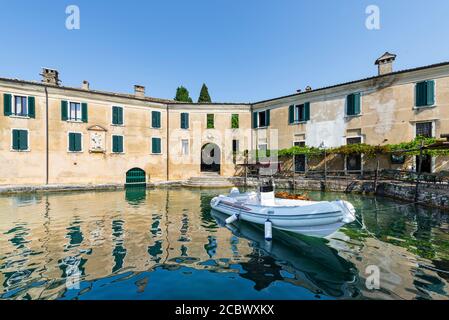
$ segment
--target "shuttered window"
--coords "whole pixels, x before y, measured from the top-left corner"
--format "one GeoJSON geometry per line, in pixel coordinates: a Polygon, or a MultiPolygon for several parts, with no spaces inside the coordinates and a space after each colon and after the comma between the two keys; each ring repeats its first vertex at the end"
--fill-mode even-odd
{"type": "Polygon", "coordinates": [[[123,147],[123,136],[115,135],[113,135],[112,138],[112,152],[115,153],[123,153],[124,148],[123,147]]]}
{"type": "Polygon", "coordinates": [[[425,81],[417,83],[415,87],[415,103],[416,107],[422,107],[433,106],[435,103],[435,84],[434,80],[427,80],[429,81],[425,81]]]}
{"type": "Polygon", "coordinates": [[[68,148],[69,152],[82,152],[82,134],[80,133],[69,133],[68,136],[68,148]]]}
{"type": "Polygon", "coordinates": [[[122,125],[124,124],[123,115],[123,109],[122,107],[114,106],[112,108],[112,124],[115,125],[122,125]]]}
{"type": "Polygon", "coordinates": [[[28,149],[28,130],[14,129],[12,131],[12,149],[16,151],[27,151],[28,149]]]}
{"type": "Polygon", "coordinates": [[[187,113],[181,113],[181,119],[180,117],[181,123],[181,128],[184,129],[189,129],[189,114],[187,113]]]}
{"type": "Polygon", "coordinates": [[[361,97],[360,93],[355,93],[347,96],[346,101],[346,115],[348,116],[352,116],[359,115],[361,112],[361,97]]]}
{"type": "Polygon", "coordinates": [[[72,102],[64,101],[65,100],[61,101],[61,120],[63,121],[67,121],[67,120],[87,123],[88,121],[88,103],[84,103],[72,102]]]}
{"type": "Polygon", "coordinates": [[[306,122],[310,120],[310,104],[311,103],[307,102],[306,103],[298,105],[293,105],[289,106],[289,124],[293,124],[302,122],[306,122]]]}
{"type": "Polygon", "coordinates": [[[253,128],[261,128],[270,126],[270,110],[264,110],[266,111],[254,112],[253,115],[253,128]]]}
{"type": "Polygon", "coordinates": [[[161,139],[159,138],[152,138],[152,153],[155,154],[161,154],[161,139]]]}
{"type": "Polygon", "coordinates": [[[151,124],[152,128],[156,128],[157,129],[161,128],[161,113],[158,111],[152,111],[151,116],[152,117],[151,124]]]}
{"type": "Polygon", "coordinates": [[[11,115],[23,117],[35,118],[35,98],[31,96],[21,96],[8,94],[4,94],[4,115],[7,116],[11,116],[11,115]]]}

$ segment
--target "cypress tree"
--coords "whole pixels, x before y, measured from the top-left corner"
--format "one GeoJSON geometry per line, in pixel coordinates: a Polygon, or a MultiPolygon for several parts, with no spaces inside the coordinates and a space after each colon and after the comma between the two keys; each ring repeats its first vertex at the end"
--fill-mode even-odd
{"type": "Polygon", "coordinates": [[[209,94],[207,86],[203,83],[198,100],[198,103],[211,103],[211,98],[209,94]]]}
{"type": "Polygon", "coordinates": [[[181,86],[177,88],[176,95],[174,99],[175,101],[184,102],[189,102],[189,103],[193,102],[189,95],[189,92],[185,87],[181,86]]]}

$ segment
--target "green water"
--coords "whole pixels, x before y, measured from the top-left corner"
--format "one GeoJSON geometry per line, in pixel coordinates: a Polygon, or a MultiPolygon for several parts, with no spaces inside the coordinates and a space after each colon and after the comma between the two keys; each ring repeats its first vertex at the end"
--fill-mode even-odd
{"type": "Polygon", "coordinates": [[[223,217],[219,214],[211,212],[209,202],[212,197],[227,190],[156,189],[108,192],[56,193],[0,197],[0,299],[449,299],[449,238],[448,215],[438,210],[412,206],[391,200],[366,196],[325,193],[309,193],[314,200],[346,199],[356,206],[359,219],[367,226],[368,233],[357,222],[343,228],[328,240],[303,237],[280,232],[274,232],[274,241],[270,244],[263,240],[263,231],[252,225],[241,222],[228,228],[221,225],[223,217]],[[379,290],[366,288],[369,266],[375,266],[380,270],[379,290]]]}

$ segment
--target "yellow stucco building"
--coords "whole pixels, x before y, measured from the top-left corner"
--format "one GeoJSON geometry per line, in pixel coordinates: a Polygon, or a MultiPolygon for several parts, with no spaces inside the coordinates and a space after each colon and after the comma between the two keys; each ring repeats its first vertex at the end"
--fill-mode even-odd
{"type": "MultiPolygon", "coordinates": [[[[183,103],[145,96],[145,87],[135,86],[135,94],[121,94],[92,90],[86,81],[78,88],[60,86],[58,71],[44,68],[41,82],[26,81],[0,78],[0,154],[1,164],[0,185],[94,184],[123,184],[127,182],[139,182],[142,177],[148,182],[182,180],[211,171],[230,177],[236,173],[236,163],[241,163],[243,150],[288,148],[294,145],[300,145],[332,147],[359,142],[378,145],[409,141],[418,135],[439,137],[442,133],[449,133],[449,62],[394,72],[393,65],[396,55],[386,53],[376,61],[378,75],[369,78],[317,89],[309,88],[291,95],[249,104],[216,103],[208,104],[183,103]]],[[[373,166],[368,159],[353,157],[333,162],[331,166],[337,170],[359,170],[373,166]]],[[[447,157],[434,157],[423,160],[423,171],[445,170],[447,157]]],[[[381,167],[414,169],[415,161],[396,164],[386,155],[381,167]]],[[[297,171],[303,171],[314,164],[298,159],[297,171]]]]}

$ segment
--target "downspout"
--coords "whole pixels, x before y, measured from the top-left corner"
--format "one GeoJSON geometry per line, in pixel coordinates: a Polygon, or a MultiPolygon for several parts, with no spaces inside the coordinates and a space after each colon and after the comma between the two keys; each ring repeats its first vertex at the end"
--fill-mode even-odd
{"type": "Polygon", "coordinates": [[[46,138],[46,185],[50,184],[49,183],[49,122],[48,124],[49,116],[49,108],[48,89],[46,85],[44,88],[45,92],[46,104],[46,114],[45,118],[46,134],[45,132],[46,138]]]}
{"type": "Polygon", "coordinates": [[[166,180],[169,181],[169,154],[170,156],[169,147],[169,104],[167,103],[166,109],[167,117],[166,115],[167,120],[166,129],[166,152],[167,156],[166,163],[166,180]]]}

